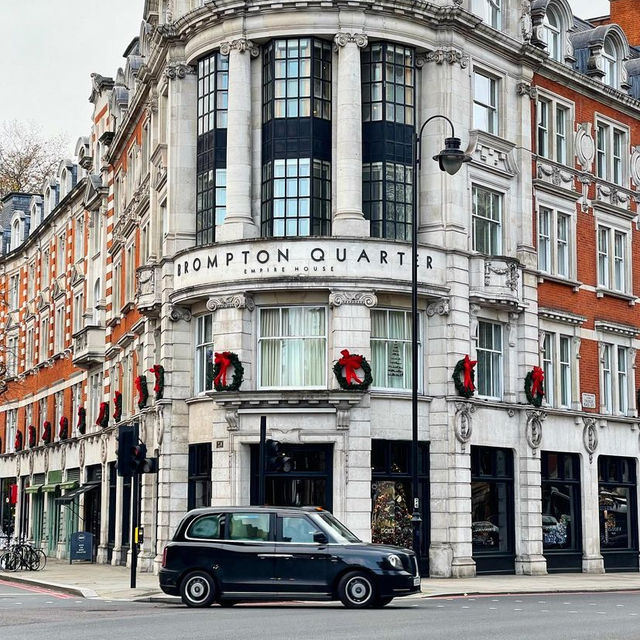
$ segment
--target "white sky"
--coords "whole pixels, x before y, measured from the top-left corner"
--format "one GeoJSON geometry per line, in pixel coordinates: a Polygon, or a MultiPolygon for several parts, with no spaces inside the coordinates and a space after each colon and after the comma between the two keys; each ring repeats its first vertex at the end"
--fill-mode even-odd
{"type": "MultiPolygon", "coordinates": [[[[91,108],[88,98],[91,89],[90,73],[95,72],[114,78],[118,67],[124,64],[122,54],[132,38],[138,35],[143,11],[144,0],[0,0],[0,57],[2,70],[0,89],[0,121],[16,119],[36,122],[47,135],[63,134],[67,136],[71,153],[78,137],[89,133],[91,108]]],[[[569,0],[575,14],[584,19],[609,13],[609,0],[569,0]]]]}

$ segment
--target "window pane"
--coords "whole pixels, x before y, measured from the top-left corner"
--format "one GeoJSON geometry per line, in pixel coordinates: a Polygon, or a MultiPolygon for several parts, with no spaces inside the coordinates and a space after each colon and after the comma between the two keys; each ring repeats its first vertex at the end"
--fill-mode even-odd
{"type": "Polygon", "coordinates": [[[268,541],[270,530],[270,514],[233,513],[228,515],[228,539],[233,540],[264,541],[268,541]]]}

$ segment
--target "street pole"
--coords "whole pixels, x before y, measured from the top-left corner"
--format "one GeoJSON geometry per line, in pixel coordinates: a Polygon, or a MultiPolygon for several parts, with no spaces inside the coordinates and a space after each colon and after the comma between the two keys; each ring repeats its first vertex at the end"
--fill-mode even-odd
{"type": "Polygon", "coordinates": [[[141,474],[137,472],[132,476],[132,515],[131,538],[131,573],[130,588],[136,588],[136,576],[138,551],[137,542],[137,531],[139,524],[139,520],[140,482],[141,474]]]}
{"type": "Polygon", "coordinates": [[[265,447],[266,439],[266,416],[260,416],[260,431],[259,454],[259,480],[258,503],[260,505],[265,505],[265,453],[266,445],[265,447]]]}

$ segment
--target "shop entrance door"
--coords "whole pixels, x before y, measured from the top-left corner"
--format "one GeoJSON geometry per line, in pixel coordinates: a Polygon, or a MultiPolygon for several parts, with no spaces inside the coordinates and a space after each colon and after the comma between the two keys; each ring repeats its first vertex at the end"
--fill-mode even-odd
{"type": "Polygon", "coordinates": [[[599,486],[600,547],[604,561],[605,572],[623,571],[638,572],[638,539],[635,459],[602,455],[598,460],[599,486]]]}
{"type": "MultiPolygon", "coordinates": [[[[281,449],[291,460],[291,472],[265,472],[265,504],[272,506],[318,506],[332,511],[332,466],[333,444],[292,444],[282,443],[281,449]]],[[[259,460],[259,445],[251,445],[251,504],[258,504],[259,482],[258,474],[259,460]]]]}
{"type": "Polygon", "coordinates": [[[472,536],[473,557],[476,563],[477,574],[488,573],[515,573],[514,539],[514,509],[513,486],[514,479],[513,464],[513,455],[510,450],[490,447],[471,447],[472,536]]]}

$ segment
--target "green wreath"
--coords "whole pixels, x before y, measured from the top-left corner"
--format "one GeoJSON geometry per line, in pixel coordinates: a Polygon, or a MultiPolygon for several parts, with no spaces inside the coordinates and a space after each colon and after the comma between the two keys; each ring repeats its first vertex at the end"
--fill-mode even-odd
{"type": "Polygon", "coordinates": [[[237,354],[233,352],[228,352],[224,352],[215,354],[213,374],[214,379],[213,383],[215,391],[237,391],[240,387],[243,381],[244,368],[237,354]],[[234,372],[230,383],[224,385],[222,381],[226,379],[226,370],[229,366],[233,366],[234,372]]]}
{"type": "Polygon", "coordinates": [[[544,389],[544,383],[542,379],[540,382],[540,391],[534,395],[532,392],[533,380],[534,374],[539,367],[534,367],[534,369],[528,372],[525,378],[524,384],[524,388],[527,400],[530,404],[536,407],[540,407],[542,403],[545,394],[544,389]]]}
{"type": "Polygon", "coordinates": [[[461,396],[468,398],[472,397],[475,392],[475,370],[474,368],[475,362],[471,360],[472,366],[470,372],[471,386],[470,388],[465,386],[464,381],[464,370],[465,362],[468,357],[467,355],[466,357],[458,361],[455,366],[452,376],[456,389],[457,393],[461,396]]]}
{"type": "Polygon", "coordinates": [[[352,354],[345,350],[342,350],[343,357],[334,363],[333,370],[335,376],[341,388],[347,390],[366,391],[373,381],[371,368],[365,357],[360,355],[352,354]],[[345,366],[345,358],[359,358],[358,367],[364,371],[364,377],[360,383],[348,381],[342,371],[345,366]]]}

